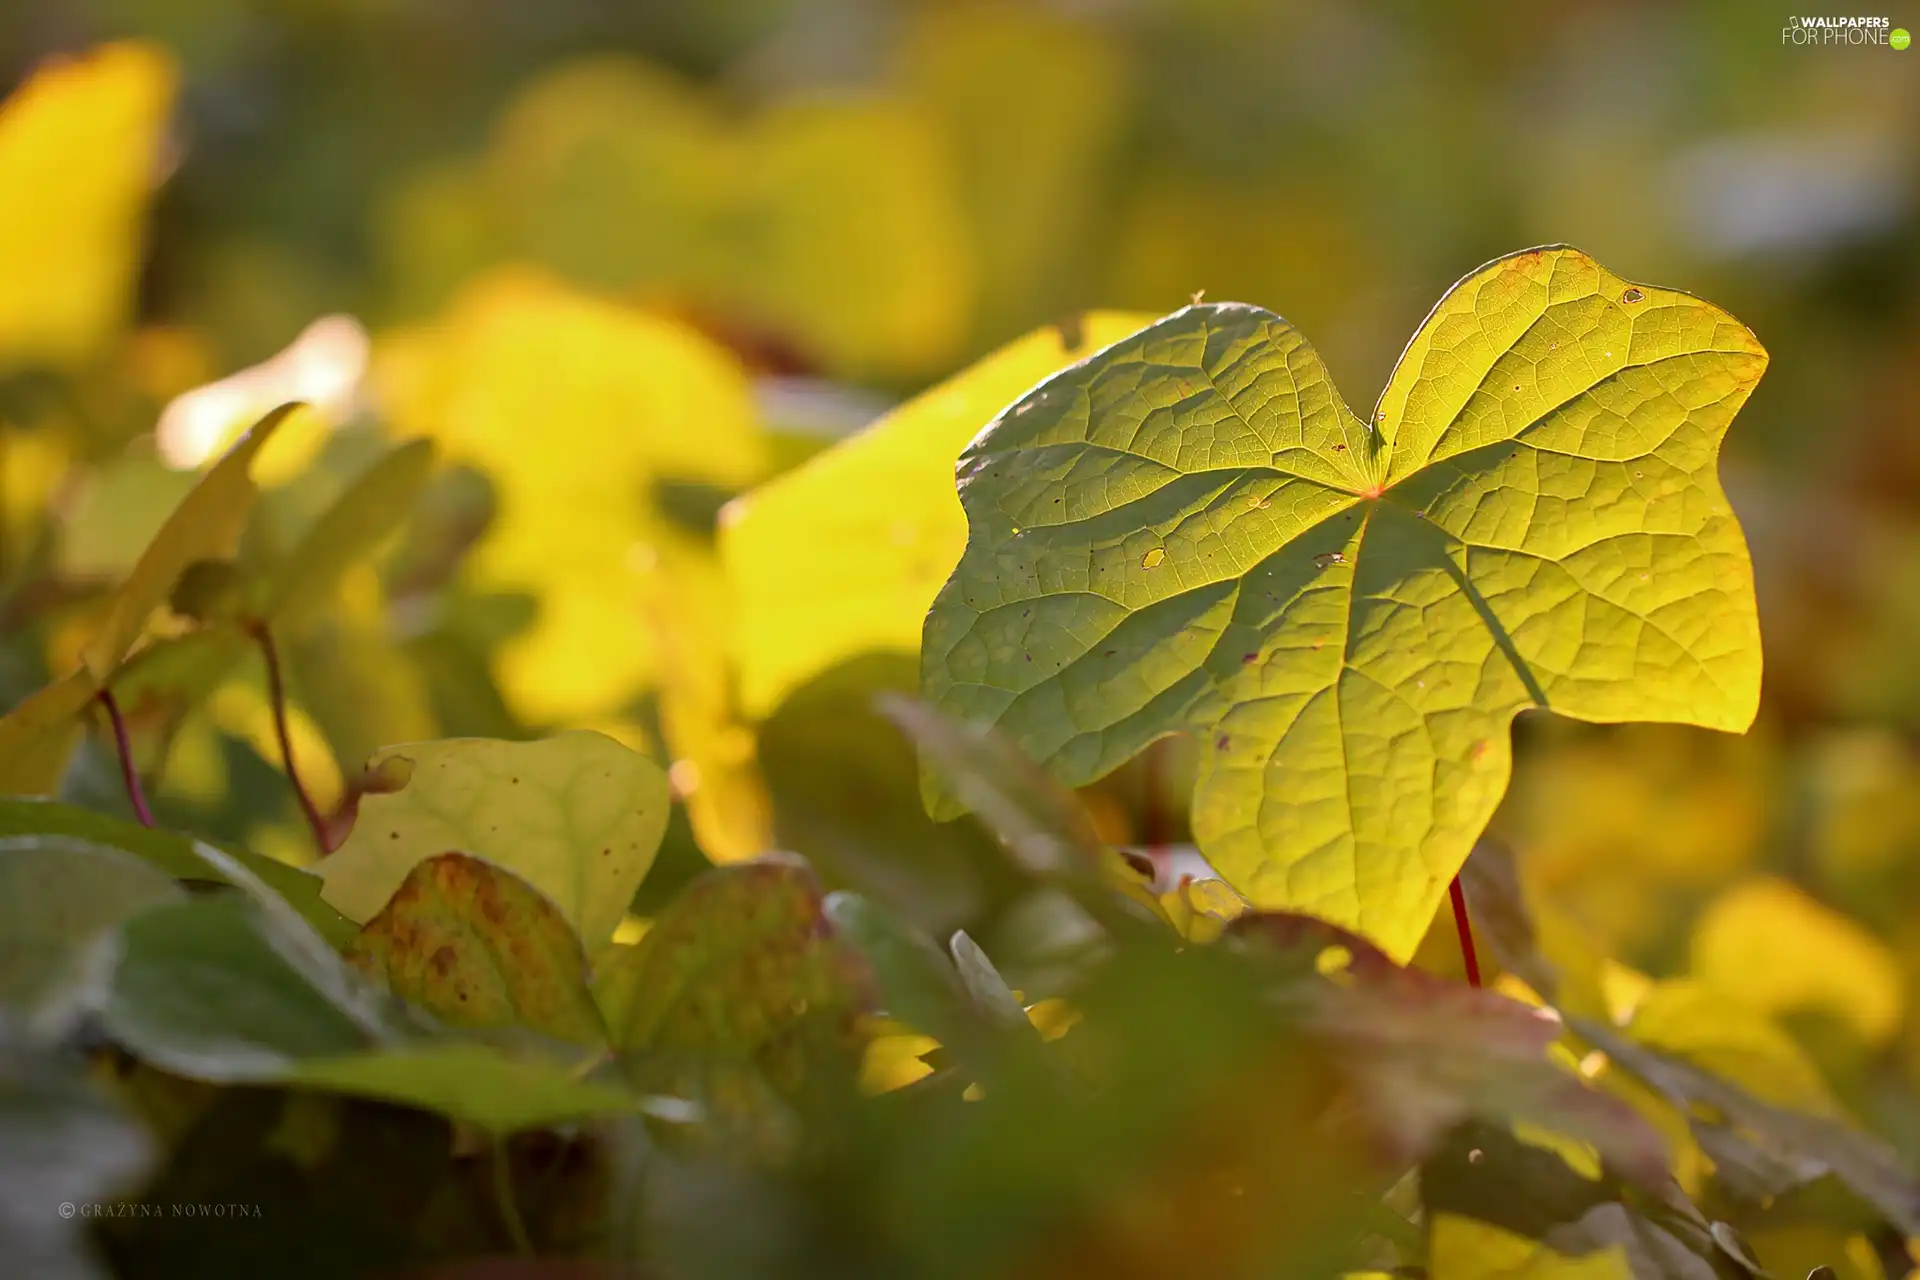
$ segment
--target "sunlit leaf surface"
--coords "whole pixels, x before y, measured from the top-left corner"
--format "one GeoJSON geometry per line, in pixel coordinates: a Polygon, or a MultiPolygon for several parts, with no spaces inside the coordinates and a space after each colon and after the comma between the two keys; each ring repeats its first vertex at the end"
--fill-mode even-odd
{"type": "Polygon", "coordinates": [[[1399,957],[1408,956],[1507,784],[1510,718],[1530,706],[1590,720],[1666,719],[1743,730],[1758,704],[1760,655],[1747,547],[1714,473],[1720,439],[1767,363],[1747,328],[1696,297],[1621,281],[1575,250],[1546,248],[1498,260],[1454,286],[1414,336],[1369,423],[1347,409],[1302,335],[1272,313],[1236,304],[1191,306],[1044,384],[1003,414],[968,450],[959,468],[969,547],[926,622],[922,670],[929,697],[952,713],[994,721],[1070,784],[1098,779],[1164,733],[1194,732],[1202,746],[1191,822],[1203,852],[1255,905],[1292,907],[1355,927],[1399,957]]]}

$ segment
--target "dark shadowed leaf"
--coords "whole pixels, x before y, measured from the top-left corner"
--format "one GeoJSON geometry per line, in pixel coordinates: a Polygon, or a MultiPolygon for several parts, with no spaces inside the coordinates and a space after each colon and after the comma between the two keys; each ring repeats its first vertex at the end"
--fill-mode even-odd
{"type": "Polygon", "coordinates": [[[1547,1056],[1563,1029],[1557,1014],[1396,964],[1366,940],[1311,917],[1261,913],[1239,917],[1229,928],[1231,935],[1273,948],[1289,975],[1274,994],[1309,1033],[1325,1042],[1367,1100],[1371,1124],[1392,1148],[1414,1160],[1463,1118],[1532,1123],[1592,1144],[1614,1168],[1645,1187],[1662,1187],[1671,1179],[1665,1142],[1626,1104],[1591,1087],[1547,1056]]]}
{"type": "Polygon", "coordinates": [[[596,988],[616,1048],[651,1088],[686,1094],[677,1084],[690,1069],[696,1077],[749,1071],[780,1095],[798,1095],[853,1065],[862,1042],[861,1015],[870,1008],[869,975],[858,953],[837,936],[822,912],[822,895],[809,869],[794,860],[766,859],[715,868],[690,884],[660,915],[636,948],[618,955],[611,970],[602,974],[596,988]]]}
{"type": "Polygon", "coordinates": [[[91,1280],[104,1274],[84,1237],[85,1223],[62,1211],[62,1205],[103,1202],[124,1190],[150,1159],[150,1138],[138,1124],[77,1078],[75,1064],[0,1043],[0,1252],[7,1274],[35,1280],[91,1280]]]}
{"type": "Polygon", "coordinates": [[[310,1058],[292,1065],[281,1078],[287,1083],[414,1106],[501,1133],[566,1122],[604,1114],[633,1114],[649,1109],[650,1101],[617,1085],[576,1078],[563,1064],[530,1057],[514,1057],[488,1045],[447,1042],[332,1058],[310,1058]]]}
{"type": "Polygon", "coordinates": [[[587,962],[578,938],[550,901],[515,875],[463,854],[449,852],[416,865],[380,913],[363,927],[346,955],[355,968],[384,982],[392,992],[454,1026],[520,1027],[565,1041],[604,1045],[607,1034],[587,985],[587,962]]]}

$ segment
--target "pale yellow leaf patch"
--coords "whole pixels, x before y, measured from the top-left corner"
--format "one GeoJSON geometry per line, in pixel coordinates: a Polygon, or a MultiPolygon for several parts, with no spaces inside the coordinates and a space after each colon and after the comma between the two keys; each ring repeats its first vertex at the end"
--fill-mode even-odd
{"type": "Polygon", "coordinates": [[[750,718],[765,718],[792,689],[846,659],[875,650],[914,654],[928,607],[965,548],[968,527],[954,488],[954,464],[961,450],[1000,410],[1039,380],[1152,322],[1146,314],[1093,312],[1071,325],[1039,328],[897,408],[869,427],[732,503],[723,516],[720,553],[738,600],[737,643],[743,709],[750,718]]]}

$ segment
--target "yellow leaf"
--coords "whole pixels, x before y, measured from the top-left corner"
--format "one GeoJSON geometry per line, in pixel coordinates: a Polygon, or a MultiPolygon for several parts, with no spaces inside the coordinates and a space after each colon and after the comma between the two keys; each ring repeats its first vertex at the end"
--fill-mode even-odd
{"type": "Polygon", "coordinates": [[[269,413],[211,468],[170,515],[111,600],[99,630],[82,652],[82,661],[96,681],[104,681],[114,672],[143,632],[153,610],[165,600],[188,565],[197,560],[231,556],[258,492],[250,468],[254,458],[284,420],[300,406],[288,405],[269,413]]]}
{"type": "Polygon", "coordinates": [[[498,516],[474,554],[474,571],[488,587],[531,592],[541,601],[537,622],[500,652],[496,674],[513,710],[532,723],[575,721],[616,707],[650,680],[656,670],[637,578],[655,556],[649,488],[663,476],[735,487],[759,477],[767,462],[746,379],[734,358],[683,324],[581,294],[537,273],[505,268],[474,283],[434,326],[386,341],[376,361],[376,377],[398,434],[432,436],[446,458],[486,470],[497,490],[498,516]]]}
{"type": "MultiPolygon", "coordinates": [[[[926,5],[911,12],[894,75],[903,95],[914,97],[939,125],[953,157],[980,273],[978,334],[995,344],[1064,309],[1069,299],[1083,292],[1098,246],[1088,233],[1101,215],[1108,169],[1124,118],[1127,64],[1107,32],[1095,23],[1073,20],[1034,5],[926,5]]],[[[1262,255],[1274,251],[1270,237],[1261,244],[1262,255]]]]}
{"type": "Polygon", "coordinates": [[[734,673],[720,639],[727,634],[725,586],[710,548],[694,545],[689,538],[660,538],[658,560],[642,581],[648,615],[658,649],[660,728],[673,757],[669,778],[684,804],[699,847],[715,863],[740,861],[769,851],[774,845],[771,802],[758,766],[756,735],[737,715],[734,673]]]}
{"type": "Polygon", "coordinates": [[[383,908],[415,865],[442,852],[460,850],[511,871],[551,898],[591,951],[613,936],[664,835],[669,806],[665,776],[652,761],[595,732],[575,731],[537,742],[457,739],[390,746],[368,763],[371,770],[401,760],[411,766],[406,782],[398,791],[365,795],[349,839],[320,864],[324,899],[354,921],[366,922],[383,908]]]}
{"type": "Polygon", "coordinates": [[[790,342],[837,374],[884,378],[923,372],[951,358],[965,334],[973,290],[966,243],[946,158],[937,134],[910,104],[882,99],[811,96],[788,99],[738,125],[711,108],[693,87],[641,62],[599,57],[562,66],[535,81],[505,112],[487,168],[512,248],[586,283],[684,303],[790,342]]]}
{"type": "Polygon", "coordinates": [[[1839,1108],[1817,1067],[1787,1034],[1754,1009],[1727,998],[1726,994],[1701,982],[1681,979],[1653,983],[1641,996],[1625,1029],[1635,1041],[1676,1054],[1735,1083],[1764,1102],[1808,1113],[1838,1115],[1839,1108]]]}
{"type": "Polygon", "coordinates": [[[1560,1255],[1542,1243],[1475,1220],[1448,1214],[1437,1214],[1431,1224],[1427,1271],[1438,1280],[1634,1280],[1624,1249],[1616,1245],[1574,1258],[1560,1255]]]}
{"type": "Polygon", "coordinates": [[[58,786],[81,731],[80,716],[100,687],[83,668],[31,695],[0,720],[0,794],[31,795],[52,794],[58,786]]]}
{"type": "Polygon", "coordinates": [[[926,611],[966,545],[967,526],[954,486],[954,464],[962,448],[997,412],[1039,380],[1144,326],[1152,316],[1096,311],[1069,328],[1039,328],[900,407],[870,426],[731,504],[723,515],[720,554],[739,601],[737,638],[743,708],[748,716],[764,719],[792,689],[848,658],[874,651],[917,653],[926,611]]]}
{"type": "Polygon", "coordinates": [[[1698,921],[1691,945],[1692,974],[1728,997],[1768,1014],[1820,1011],[1851,1027],[1866,1044],[1883,1045],[1900,1026],[1904,1002],[1903,980],[1897,961],[1887,947],[1857,923],[1821,904],[1785,880],[1757,876],[1733,887],[1713,902],[1698,921]]]}
{"type": "Polygon", "coordinates": [[[163,132],[175,92],[176,70],[170,57],[155,45],[127,43],[105,46],[77,59],[47,62],[0,106],[0,364],[33,363],[72,367],[85,361],[122,328],[130,312],[148,199],[161,177],[163,132]]]}

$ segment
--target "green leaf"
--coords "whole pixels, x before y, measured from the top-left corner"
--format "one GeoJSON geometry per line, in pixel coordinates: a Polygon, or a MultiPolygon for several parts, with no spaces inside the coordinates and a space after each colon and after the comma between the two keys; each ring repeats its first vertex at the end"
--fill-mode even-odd
{"type": "Polygon", "coordinates": [[[488,1046],[468,1043],[443,1043],[337,1058],[308,1059],[291,1066],[282,1076],[284,1082],[420,1107],[500,1133],[566,1122],[604,1114],[634,1113],[646,1109],[649,1101],[614,1085],[575,1079],[557,1064],[509,1057],[488,1046]]]}
{"type": "Polygon", "coordinates": [[[861,895],[842,891],[827,896],[822,911],[834,928],[862,953],[875,978],[881,1009],[892,1018],[963,1053],[986,1039],[988,1034],[953,966],[928,937],[861,895]]]}
{"type": "Polygon", "coordinates": [[[312,524],[287,557],[265,572],[256,587],[259,615],[297,625],[311,620],[317,610],[326,607],[344,573],[396,531],[411,512],[431,473],[435,452],[432,441],[417,438],[398,445],[367,467],[312,524]]]}
{"type": "Polygon", "coordinates": [[[346,957],[355,968],[384,982],[394,994],[418,1005],[451,1025],[477,1027],[521,1027],[561,1040],[605,1046],[606,1031],[587,985],[587,962],[577,936],[552,903],[514,875],[462,853],[446,853],[417,864],[381,912],[360,931],[346,957]]]}
{"type": "Polygon", "coordinates": [[[151,1157],[151,1137],[134,1118],[113,1107],[76,1075],[69,1060],[19,1051],[0,1042],[0,1232],[9,1274],[41,1280],[87,1280],[107,1273],[93,1261],[80,1222],[57,1213],[58,1205],[107,1201],[143,1170],[151,1157]]]}
{"type": "Polygon", "coordinates": [[[691,883],[661,914],[635,948],[620,952],[596,985],[615,1048],[624,1055],[649,1055],[671,1064],[692,1061],[753,1068],[783,1094],[801,1090],[820,1059],[842,1053],[850,1057],[860,1042],[856,1022],[869,1003],[866,971],[857,954],[836,937],[822,912],[822,895],[810,871],[797,861],[771,858],[716,867],[691,883]]]}
{"type": "MultiPolygon", "coordinates": [[[[211,883],[233,883],[196,850],[205,847],[183,834],[154,829],[59,802],[26,797],[0,797],[0,838],[20,836],[65,836],[112,848],[133,855],[178,880],[211,883]]],[[[336,950],[347,946],[358,927],[321,900],[321,882],[317,876],[264,856],[244,851],[225,852],[266,885],[336,950]]]]}
{"type": "Polygon", "coordinates": [[[549,897],[589,950],[609,940],[658,850],[670,810],[666,776],[651,760],[594,731],[575,731],[537,742],[456,739],[388,747],[368,762],[371,770],[399,761],[412,767],[408,780],[397,792],[366,795],[349,839],[319,866],[326,900],[351,918],[367,922],[383,908],[416,864],[444,852],[458,849],[512,872],[549,897]]]}
{"type": "Polygon", "coordinates": [[[208,1081],[278,1080],[297,1058],[350,1055],[366,1048],[371,1038],[356,1020],[319,990],[264,937],[254,906],[241,897],[223,896],[158,907],[128,922],[119,932],[120,956],[100,1012],[109,1034],[141,1058],[174,1073],[208,1081]]]}
{"type": "Polygon", "coordinates": [[[145,909],[185,897],[173,879],[137,859],[115,850],[65,836],[0,837],[0,1005],[31,1009],[64,982],[76,976],[78,964],[97,939],[145,909]]]}
{"type": "Polygon", "coordinates": [[[168,599],[184,572],[196,561],[221,559],[233,553],[258,491],[250,470],[255,457],[285,419],[302,406],[289,404],[270,412],[217,461],[174,510],[113,597],[101,627],[82,653],[84,667],[97,682],[110,678],[141,634],[153,609],[168,599]]]}
{"type": "Polygon", "coordinates": [[[758,730],[758,762],[772,806],[776,847],[803,855],[830,886],[855,890],[898,911],[935,937],[975,922],[1018,887],[988,833],[975,823],[938,823],[929,818],[918,796],[915,760],[898,729],[875,711],[875,692],[910,693],[918,688],[917,662],[906,654],[875,654],[842,663],[792,692],[758,730]]]}
{"type": "Polygon", "coordinates": [[[795,468],[736,500],[722,512],[719,550],[738,597],[741,701],[746,714],[764,719],[795,689],[848,659],[876,653],[916,653],[926,611],[967,545],[967,523],[953,489],[954,460],[987,421],[1034,384],[1151,322],[1148,314],[1092,312],[1067,325],[1043,327],[1013,341],[795,468]]]}
{"type": "Polygon", "coordinates": [[[1508,782],[1511,717],[1536,705],[1594,722],[1651,718],[1744,730],[1758,703],[1760,652],[1749,555],[1714,470],[1722,435],[1767,365],[1764,349],[1732,316],[1691,296],[1621,281],[1575,250],[1549,247],[1494,261],[1453,287],[1415,334],[1368,423],[1344,406],[1307,342],[1279,316],[1241,304],[1190,306],[1043,384],[989,426],[961,458],[958,489],[970,523],[967,551],[925,622],[922,684],[936,707],[997,725],[1069,785],[1096,780],[1166,733],[1193,732],[1200,742],[1191,824],[1203,853],[1256,906],[1305,911],[1359,930],[1399,959],[1409,956],[1508,782]]]}

